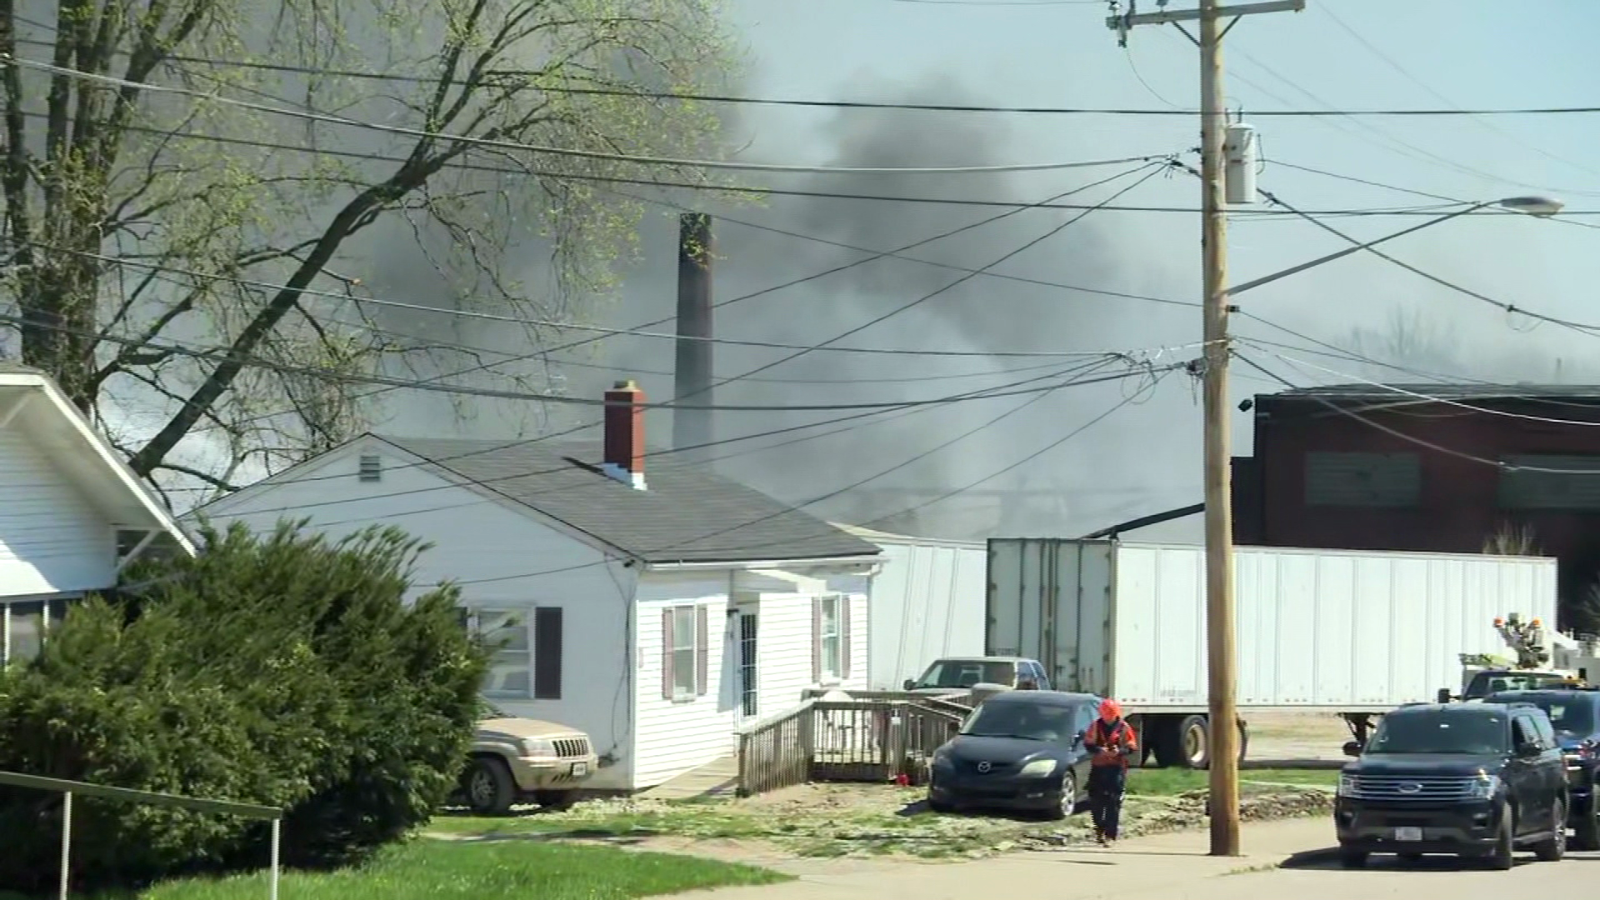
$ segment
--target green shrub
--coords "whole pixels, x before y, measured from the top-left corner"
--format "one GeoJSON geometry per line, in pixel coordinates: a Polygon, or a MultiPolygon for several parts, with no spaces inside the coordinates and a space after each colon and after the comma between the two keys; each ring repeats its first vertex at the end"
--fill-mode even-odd
{"type": "MultiPolygon", "coordinates": [[[[412,564],[421,548],[394,529],[373,529],[336,543],[283,522],[274,533],[257,539],[241,526],[203,533],[201,554],[139,567],[129,578],[147,586],[116,605],[92,599],[74,607],[35,661],[0,678],[0,769],[101,784],[284,807],[284,860],[294,865],[351,862],[425,822],[456,782],[475,718],[487,654],[459,628],[454,588],[440,588],[406,604],[412,564]]],[[[82,800],[74,806],[73,875],[84,886],[137,882],[188,871],[260,864],[266,859],[265,825],[210,814],[82,800]]],[[[57,878],[60,798],[0,788],[0,884],[50,885],[57,878]]]]}

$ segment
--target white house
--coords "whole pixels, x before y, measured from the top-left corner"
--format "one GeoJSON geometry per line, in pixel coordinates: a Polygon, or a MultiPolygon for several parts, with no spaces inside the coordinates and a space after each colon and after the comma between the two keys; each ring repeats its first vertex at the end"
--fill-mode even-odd
{"type": "Polygon", "coordinates": [[[34,369],[0,361],[0,664],[33,656],[52,623],[62,620],[68,600],[114,587],[123,567],[157,545],[193,553],[193,546],[173,518],[49,378],[34,369]]]}
{"type": "Polygon", "coordinates": [[[629,381],[606,393],[604,443],[389,437],[369,434],[211,504],[199,512],[219,527],[238,520],[261,532],[287,516],[330,535],[343,535],[375,523],[393,524],[430,545],[413,580],[418,592],[446,580],[458,583],[469,618],[502,644],[484,695],[508,714],[555,721],[586,729],[603,761],[592,788],[642,789],[732,753],[738,725],[795,707],[808,687],[864,688],[866,681],[867,590],[879,548],[776,500],[667,453],[645,452],[642,393],[629,381]]]}

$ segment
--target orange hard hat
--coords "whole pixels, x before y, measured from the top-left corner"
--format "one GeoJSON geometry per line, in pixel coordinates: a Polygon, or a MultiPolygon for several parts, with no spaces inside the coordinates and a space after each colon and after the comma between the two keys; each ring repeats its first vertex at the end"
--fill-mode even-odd
{"type": "Polygon", "coordinates": [[[1099,708],[1100,717],[1106,721],[1112,721],[1121,717],[1121,707],[1115,700],[1107,698],[1102,701],[1099,708]]]}

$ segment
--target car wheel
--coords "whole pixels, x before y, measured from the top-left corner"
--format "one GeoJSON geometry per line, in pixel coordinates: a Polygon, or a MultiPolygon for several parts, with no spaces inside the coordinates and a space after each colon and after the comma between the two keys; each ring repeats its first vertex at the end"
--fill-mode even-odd
{"type": "Polygon", "coordinates": [[[1499,810],[1499,828],[1495,845],[1487,859],[1488,867],[1497,870],[1510,870],[1514,864],[1514,814],[1509,806],[1502,804],[1499,810]]]}
{"type": "Polygon", "coordinates": [[[1075,812],[1077,807],[1078,788],[1075,774],[1070,768],[1062,779],[1060,790],[1060,800],[1056,807],[1050,811],[1049,818],[1057,820],[1064,819],[1071,816],[1075,812]]]}
{"type": "Polygon", "coordinates": [[[465,777],[465,793],[468,806],[476,815],[501,816],[508,814],[515,799],[515,787],[509,767],[501,760],[490,757],[481,757],[473,760],[465,777]]]}
{"type": "Polygon", "coordinates": [[[534,800],[543,808],[553,810],[563,810],[570,809],[577,801],[579,792],[574,790],[566,790],[562,791],[553,790],[535,792],[534,800]]]}
{"type": "Polygon", "coordinates": [[[930,811],[941,814],[954,812],[954,806],[949,803],[935,799],[930,791],[927,800],[927,806],[930,811]]]}
{"type": "Polygon", "coordinates": [[[1342,868],[1351,869],[1357,869],[1364,868],[1369,855],[1365,852],[1353,850],[1341,849],[1339,853],[1339,862],[1342,868]]]}
{"type": "Polygon", "coordinates": [[[1536,856],[1540,861],[1557,862],[1564,858],[1567,847],[1566,824],[1566,803],[1557,799],[1553,809],[1555,826],[1550,837],[1536,845],[1534,849],[1536,856]]]}
{"type": "Polygon", "coordinates": [[[1576,824],[1572,848],[1584,851],[1600,850],[1600,818],[1596,818],[1600,810],[1600,803],[1595,803],[1600,796],[1591,790],[1588,810],[1576,824]]]}

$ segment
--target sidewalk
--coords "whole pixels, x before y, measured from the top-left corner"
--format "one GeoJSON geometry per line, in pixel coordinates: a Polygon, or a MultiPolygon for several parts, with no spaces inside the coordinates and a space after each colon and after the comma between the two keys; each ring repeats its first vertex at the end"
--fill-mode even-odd
{"type": "Polygon", "coordinates": [[[1322,817],[1245,824],[1240,837],[1245,856],[1233,858],[1208,857],[1208,835],[1204,832],[1182,832],[1128,840],[1113,849],[1094,848],[1030,852],[960,863],[929,863],[879,860],[813,860],[801,866],[779,866],[799,876],[800,880],[777,886],[729,888],[706,892],[718,900],[960,900],[1041,894],[1053,900],[1089,900],[1101,897],[1127,898],[1140,895],[1171,898],[1190,894],[1197,882],[1230,874],[1271,868],[1296,854],[1328,848],[1333,844],[1332,821],[1322,817]]]}

